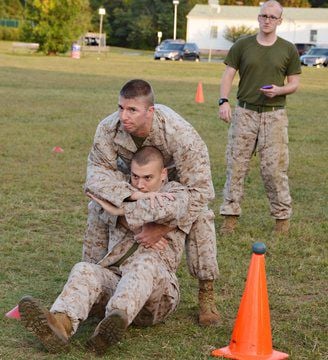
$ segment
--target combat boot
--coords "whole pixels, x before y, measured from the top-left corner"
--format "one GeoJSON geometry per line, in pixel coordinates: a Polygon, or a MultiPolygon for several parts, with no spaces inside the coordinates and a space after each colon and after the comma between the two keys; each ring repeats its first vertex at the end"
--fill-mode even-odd
{"type": "Polygon", "coordinates": [[[236,227],[238,222],[238,216],[236,215],[225,215],[224,218],[224,220],[220,229],[220,235],[224,236],[227,235],[234,233],[236,227]]]}
{"type": "Polygon", "coordinates": [[[276,219],[276,222],[274,230],[275,234],[280,235],[287,235],[289,231],[290,223],[289,219],[276,219]]]}
{"type": "Polygon", "coordinates": [[[220,316],[215,303],[215,295],[214,288],[212,280],[199,280],[199,305],[200,309],[199,316],[199,324],[204,326],[213,325],[217,325],[220,320],[220,316]]]}
{"type": "Polygon", "coordinates": [[[31,332],[39,339],[49,352],[55,353],[67,351],[68,347],[68,341],[72,331],[72,324],[70,319],[65,313],[57,313],[55,314],[48,311],[45,307],[41,305],[39,301],[30,296],[24,296],[19,303],[19,310],[23,326],[29,331],[31,332]]]}
{"type": "Polygon", "coordinates": [[[99,355],[103,355],[106,351],[108,347],[115,344],[121,340],[128,326],[128,322],[127,317],[123,311],[119,310],[112,310],[107,317],[106,317],[99,323],[94,332],[92,336],[87,342],[87,348],[90,350],[95,352],[99,355]]]}

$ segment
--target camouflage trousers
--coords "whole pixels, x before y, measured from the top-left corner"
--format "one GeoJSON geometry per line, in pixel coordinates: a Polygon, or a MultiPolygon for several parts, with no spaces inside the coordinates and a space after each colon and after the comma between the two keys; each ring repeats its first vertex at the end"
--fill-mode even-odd
{"type": "MultiPolygon", "coordinates": [[[[200,280],[215,280],[218,276],[217,252],[215,226],[214,223],[214,214],[212,210],[208,209],[204,209],[192,226],[190,232],[187,236],[185,244],[186,250],[187,262],[190,274],[200,280]]],[[[103,212],[102,208],[92,201],[88,204],[88,216],[87,227],[84,238],[82,260],[87,262],[96,263],[100,261],[107,253],[108,245],[109,227],[113,225],[108,222],[103,212]]]]}
{"type": "Polygon", "coordinates": [[[128,322],[143,326],[149,326],[165,320],[169,314],[175,310],[179,302],[180,296],[177,278],[175,274],[171,274],[159,260],[157,256],[151,253],[144,253],[137,256],[132,255],[119,267],[112,270],[96,264],[81,262],[76,264],[73,268],[63,290],[49,310],[54,313],[58,312],[67,314],[71,319],[73,327],[71,335],[75,333],[80,322],[87,319],[91,310],[95,304],[99,303],[105,305],[105,317],[111,310],[119,309],[127,315],[128,322]]]}
{"type": "Polygon", "coordinates": [[[226,182],[223,190],[224,201],[220,208],[220,215],[241,215],[241,203],[243,196],[244,179],[248,172],[250,160],[254,152],[257,151],[260,157],[260,169],[261,175],[270,204],[270,211],[272,216],[277,219],[288,219],[291,215],[291,199],[289,189],[287,172],[289,163],[288,144],[288,120],[285,108],[274,111],[260,113],[237,106],[234,112],[228,135],[228,142],[226,154],[227,166],[226,182]]]}

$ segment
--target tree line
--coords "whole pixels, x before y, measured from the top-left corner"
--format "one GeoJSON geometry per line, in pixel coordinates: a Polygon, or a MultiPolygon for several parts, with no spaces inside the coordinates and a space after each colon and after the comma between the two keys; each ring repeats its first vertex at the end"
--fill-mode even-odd
{"type": "MultiPolygon", "coordinates": [[[[19,35],[21,40],[40,43],[41,49],[45,52],[65,52],[70,48],[71,44],[87,31],[98,32],[100,17],[97,10],[101,7],[105,7],[106,13],[103,19],[103,30],[107,36],[107,44],[117,46],[140,49],[152,49],[158,44],[157,32],[162,31],[162,39],[173,37],[173,26],[174,8],[171,0],[0,0],[0,19],[7,18],[20,19],[22,24],[19,35]]],[[[180,0],[177,10],[177,38],[185,38],[186,30],[186,16],[195,4],[207,4],[209,0],[180,0]]],[[[285,7],[328,7],[328,0],[280,0],[281,4],[285,7]]],[[[237,5],[258,6],[261,0],[221,0],[220,5],[237,5]]]]}

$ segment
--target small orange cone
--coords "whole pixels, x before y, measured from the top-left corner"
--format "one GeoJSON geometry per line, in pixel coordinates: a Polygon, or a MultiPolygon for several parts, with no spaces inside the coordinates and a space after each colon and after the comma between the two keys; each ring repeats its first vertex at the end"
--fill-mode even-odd
{"type": "Polygon", "coordinates": [[[18,305],[16,305],[13,309],[6,313],[5,316],[9,318],[20,319],[20,315],[18,305]]]}
{"type": "Polygon", "coordinates": [[[253,246],[253,253],[247,276],[247,280],[235,323],[230,345],[226,347],[212,351],[211,355],[215,357],[222,357],[240,360],[275,360],[288,358],[288,354],[273,350],[272,345],[269,306],[265,270],[265,262],[264,255],[266,248],[265,243],[255,243],[253,246]]]}
{"type": "Polygon", "coordinates": [[[195,102],[198,103],[204,103],[204,98],[203,91],[202,82],[199,82],[198,84],[196,93],[195,98],[195,102]]]}

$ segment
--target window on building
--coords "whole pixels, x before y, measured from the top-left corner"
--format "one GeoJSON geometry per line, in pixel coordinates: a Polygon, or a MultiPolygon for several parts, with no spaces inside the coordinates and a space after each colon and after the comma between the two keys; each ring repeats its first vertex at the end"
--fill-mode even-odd
{"type": "Polygon", "coordinates": [[[310,42],[317,42],[317,30],[310,30],[310,42]]]}
{"type": "Polygon", "coordinates": [[[217,38],[218,36],[218,27],[216,26],[211,26],[210,34],[210,38],[217,38]]]}

